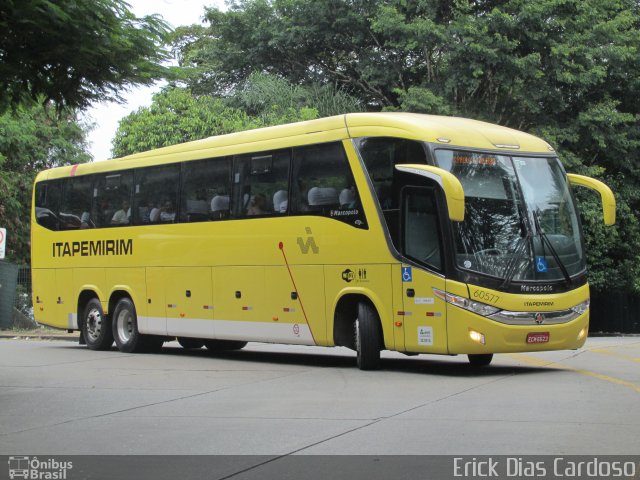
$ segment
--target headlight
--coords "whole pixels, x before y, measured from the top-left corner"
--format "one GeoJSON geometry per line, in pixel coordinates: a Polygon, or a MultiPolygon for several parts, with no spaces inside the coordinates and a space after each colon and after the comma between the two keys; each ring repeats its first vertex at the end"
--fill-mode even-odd
{"type": "Polygon", "coordinates": [[[473,312],[482,316],[487,316],[499,311],[501,309],[480,302],[446,292],[433,288],[434,294],[441,299],[448,303],[473,312]]]}
{"type": "Polygon", "coordinates": [[[589,307],[590,303],[590,299],[585,301],[571,308],[572,311],[580,315],[586,312],[586,311],[589,307]]]}

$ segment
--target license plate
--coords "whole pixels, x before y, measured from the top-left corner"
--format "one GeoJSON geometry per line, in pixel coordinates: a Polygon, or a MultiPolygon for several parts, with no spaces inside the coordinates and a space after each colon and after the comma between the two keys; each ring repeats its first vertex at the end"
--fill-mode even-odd
{"type": "Polygon", "coordinates": [[[545,343],[549,342],[550,336],[549,332],[531,332],[533,333],[528,333],[527,336],[526,340],[527,344],[538,344],[545,343]]]}

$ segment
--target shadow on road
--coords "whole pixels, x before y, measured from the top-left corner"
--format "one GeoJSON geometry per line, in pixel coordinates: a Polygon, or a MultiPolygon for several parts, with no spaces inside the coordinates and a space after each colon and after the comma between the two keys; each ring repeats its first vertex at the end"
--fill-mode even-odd
{"type": "MultiPolygon", "coordinates": [[[[381,370],[409,374],[409,373],[434,375],[467,377],[490,376],[498,376],[521,374],[549,373],[562,370],[557,368],[551,369],[533,366],[513,365],[492,365],[485,367],[472,366],[468,363],[466,355],[441,357],[436,355],[421,355],[402,358],[381,358],[381,370]]],[[[338,354],[328,347],[327,354],[312,352],[306,353],[298,351],[294,352],[254,350],[249,349],[245,350],[212,352],[206,349],[190,350],[179,347],[165,346],[160,354],[167,355],[198,357],[202,357],[204,362],[208,359],[222,359],[235,362],[285,365],[339,369],[357,369],[355,356],[338,354]]]]}
{"type": "MultiPolygon", "coordinates": [[[[327,354],[320,354],[315,351],[307,353],[302,352],[272,351],[246,349],[242,350],[213,352],[205,348],[197,349],[187,349],[177,346],[169,346],[165,345],[160,353],[136,355],[163,355],[181,357],[200,357],[203,361],[219,359],[232,362],[297,366],[357,370],[355,355],[336,353],[331,348],[327,348],[327,354]]],[[[549,368],[524,365],[496,365],[494,356],[494,364],[484,367],[472,366],[467,360],[466,355],[450,356],[444,356],[423,354],[404,358],[381,358],[381,370],[391,372],[466,377],[493,376],[562,372],[563,368],[549,368]]],[[[74,344],[54,347],[64,349],[78,349],[77,345],[74,344]]],[[[119,353],[115,346],[110,350],[115,354],[119,353]]]]}

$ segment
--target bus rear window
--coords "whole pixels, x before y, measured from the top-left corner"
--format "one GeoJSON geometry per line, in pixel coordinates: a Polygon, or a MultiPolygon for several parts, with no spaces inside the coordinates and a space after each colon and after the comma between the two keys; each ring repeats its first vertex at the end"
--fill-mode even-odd
{"type": "Polygon", "coordinates": [[[60,226],[58,217],[62,186],[62,183],[59,179],[58,181],[39,182],[35,187],[35,210],[36,220],[39,225],[51,230],[59,230],[60,226]]]}

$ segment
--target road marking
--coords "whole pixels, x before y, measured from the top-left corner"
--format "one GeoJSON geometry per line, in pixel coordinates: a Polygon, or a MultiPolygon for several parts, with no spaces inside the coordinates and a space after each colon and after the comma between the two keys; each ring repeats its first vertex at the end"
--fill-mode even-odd
{"type": "Polygon", "coordinates": [[[519,353],[513,353],[511,354],[503,354],[503,355],[530,365],[540,367],[545,367],[571,371],[587,376],[595,378],[632,389],[638,393],[640,393],[640,385],[628,381],[602,374],[593,371],[576,368],[571,366],[519,353]]]}
{"type": "Polygon", "coordinates": [[[611,351],[608,349],[616,347],[607,347],[603,348],[591,348],[587,351],[612,356],[621,359],[628,360],[634,362],[640,363],[640,358],[630,356],[611,351]]]}

